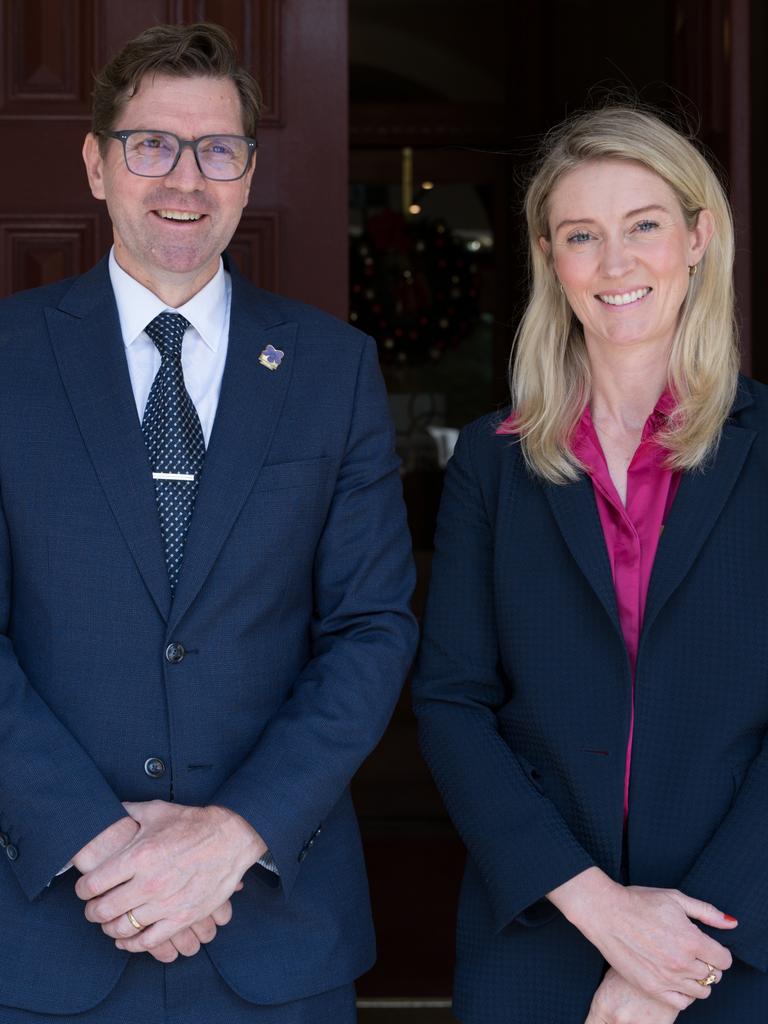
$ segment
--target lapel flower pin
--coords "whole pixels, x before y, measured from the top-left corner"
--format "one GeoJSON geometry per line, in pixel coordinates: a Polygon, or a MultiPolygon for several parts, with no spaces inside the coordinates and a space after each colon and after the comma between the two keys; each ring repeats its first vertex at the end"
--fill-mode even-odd
{"type": "Polygon", "coordinates": [[[270,344],[261,352],[259,359],[259,363],[266,368],[270,370],[277,370],[281,364],[285,354],[282,350],[277,349],[270,344]]]}

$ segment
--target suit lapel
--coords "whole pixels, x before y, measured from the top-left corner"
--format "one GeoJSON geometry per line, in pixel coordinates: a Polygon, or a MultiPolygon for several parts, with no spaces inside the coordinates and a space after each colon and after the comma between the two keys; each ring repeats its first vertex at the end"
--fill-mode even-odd
{"type": "Polygon", "coordinates": [[[705,470],[684,473],[659,544],[650,581],[644,617],[643,635],[650,629],[659,611],[684,579],[711,532],[738,478],[755,436],[755,431],[726,423],[715,457],[705,470]]]}
{"type": "Polygon", "coordinates": [[[575,482],[564,485],[545,484],[543,488],[561,533],[573,557],[603,605],[619,635],[623,637],[620,625],[614,589],[606,546],[598,513],[591,479],[585,473],[575,482]]]}
{"type": "Polygon", "coordinates": [[[45,310],[52,344],[60,374],[84,442],[105,495],[137,567],[161,615],[167,619],[170,602],[170,592],[159,527],[154,488],[129,376],[115,302],[108,275],[107,263],[104,259],[97,267],[76,281],[57,309],[45,310]]]}
{"type": "MultiPolygon", "coordinates": [[[[648,590],[643,625],[643,635],[650,629],[657,614],[684,578],[709,535],[737,480],[755,436],[755,432],[729,422],[725,425],[715,457],[705,471],[684,473],[658,548],[648,590]]],[[[574,483],[562,486],[547,484],[543,487],[558,526],[572,555],[606,610],[619,634],[623,638],[608,557],[590,478],[584,474],[574,483]]],[[[732,411],[733,416],[751,403],[751,399],[742,384],[732,411]]]]}
{"type": "Polygon", "coordinates": [[[219,402],[185,549],[184,559],[168,626],[174,628],[197,595],[213,565],[256,479],[269,447],[291,377],[295,356],[296,323],[283,322],[271,299],[247,285],[236,273],[232,272],[233,290],[228,349],[219,402]],[[272,371],[259,363],[259,355],[269,344],[285,353],[278,369],[272,371]]]}

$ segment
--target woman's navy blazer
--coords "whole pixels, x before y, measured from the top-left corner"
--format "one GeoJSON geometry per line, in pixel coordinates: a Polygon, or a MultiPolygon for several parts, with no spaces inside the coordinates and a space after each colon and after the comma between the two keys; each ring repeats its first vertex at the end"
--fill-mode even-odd
{"type": "MultiPolygon", "coordinates": [[[[421,655],[414,686],[423,752],[469,852],[459,911],[455,1013],[468,1024],[582,1024],[606,966],[599,952],[544,899],[544,894],[594,863],[618,880],[622,858],[624,770],[632,697],[631,671],[619,621],[607,552],[589,478],[559,486],[543,483],[528,471],[514,437],[497,435],[498,415],[478,420],[463,431],[446,475],[421,655]]],[[[686,1024],[763,1024],[768,1018],[768,680],[768,388],[744,379],[716,453],[704,471],[685,473],[660,541],[648,593],[636,671],[634,740],[626,846],[629,883],[679,889],[739,918],[738,929],[715,934],[734,953],[734,965],[708,1000],[699,1000],[680,1016],[686,1024]]]]}

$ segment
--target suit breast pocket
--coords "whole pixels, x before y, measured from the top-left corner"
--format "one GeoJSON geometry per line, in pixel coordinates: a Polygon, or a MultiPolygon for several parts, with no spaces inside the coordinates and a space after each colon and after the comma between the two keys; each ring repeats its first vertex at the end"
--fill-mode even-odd
{"type": "Polygon", "coordinates": [[[322,488],[323,483],[331,479],[332,458],[326,457],[263,465],[254,485],[254,492],[271,492],[299,488],[322,488]]]}
{"type": "Polygon", "coordinates": [[[286,564],[298,558],[301,562],[314,556],[314,550],[326,521],[333,497],[336,477],[334,460],[328,456],[315,459],[269,464],[263,466],[239,518],[239,525],[247,531],[247,536],[260,538],[260,549],[267,555],[279,549],[286,564]]]}

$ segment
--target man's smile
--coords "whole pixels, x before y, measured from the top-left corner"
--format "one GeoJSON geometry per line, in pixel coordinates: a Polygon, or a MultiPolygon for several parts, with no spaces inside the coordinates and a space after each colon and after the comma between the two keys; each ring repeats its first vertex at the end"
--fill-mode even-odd
{"type": "Polygon", "coordinates": [[[169,209],[159,209],[152,211],[155,215],[164,220],[168,220],[182,222],[198,221],[205,215],[197,212],[169,209]]]}

